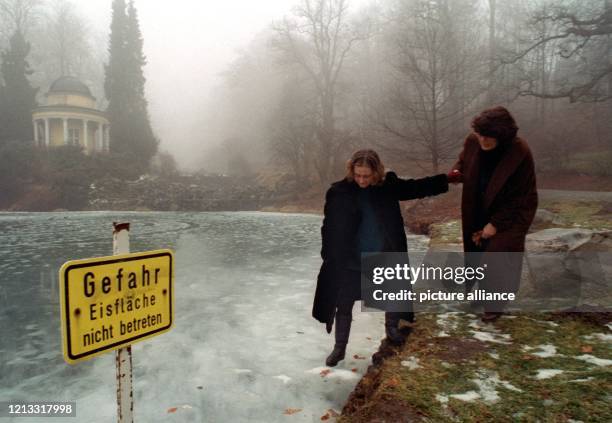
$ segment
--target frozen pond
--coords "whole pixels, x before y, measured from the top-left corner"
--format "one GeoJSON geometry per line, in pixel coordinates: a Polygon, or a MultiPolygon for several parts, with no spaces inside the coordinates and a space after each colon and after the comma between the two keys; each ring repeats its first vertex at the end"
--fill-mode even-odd
{"type": "MultiPolygon", "coordinates": [[[[0,401],[77,401],[77,418],[52,418],[53,422],[116,422],[115,371],[114,352],[74,365],[63,362],[61,349],[58,280],[58,268],[67,260],[112,254],[112,221],[131,222],[131,252],[170,247],[176,252],[175,325],[171,331],[133,346],[135,422],[318,422],[329,408],[340,411],[349,394],[370,363],[370,358],[384,334],[382,313],[360,313],[357,307],[346,359],[329,374],[321,377],[325,358],[333,346],[333,338],[310,316],[316,276],[320,263],[320,216],[264,213],[139,213],[88,212],[84,213],[0,213],[0,401]],[[287,409],[301,410],[289,415],[284,414],[287,409]]],[[[410,249],[423,249],[423,237],[410,237],[410,249]]],[[[40,418],[14,418],[15,422],[41,422],[40,418]]]]}

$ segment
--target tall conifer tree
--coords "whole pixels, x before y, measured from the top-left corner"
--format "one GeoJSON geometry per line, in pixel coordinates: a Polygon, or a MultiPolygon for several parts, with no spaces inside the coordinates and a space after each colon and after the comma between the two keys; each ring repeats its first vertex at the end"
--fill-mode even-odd
{"type": "Polygon", "coordinates": [[[2,63],[0,67],[0,71],[4,84],[0,86],[0,142],[15,140],[22,141],[28,141],[33,140],[32,109],[36,107],[36,94],[38,90],[30,85],[28,76],[32,74],[27,59],[31,47],[21,32],[17,29],[10,40],[10,45],[2,54],[2,63]]]}
{"type": "Polygon", "coordinates": [[[158,144],[151,127],[148,112],[148,106],[145,96],[145,79],[143,71],[146,61],[143,51],[143,41],[140,30],[136,10],[132,1],[127,6],[125,0],[114,0],[109,49],[109,62],[106,68],[105,93],[109,101],[108,112],[111,125],[111,151],[128,156],[139,165],[139,172],[147,169],[151,158],[156,153],[158,144]]]}

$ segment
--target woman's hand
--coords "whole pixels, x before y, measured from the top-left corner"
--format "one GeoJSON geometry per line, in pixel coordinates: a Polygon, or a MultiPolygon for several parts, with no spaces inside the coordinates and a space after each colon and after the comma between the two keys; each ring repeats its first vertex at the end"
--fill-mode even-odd
{"type": "Polygon", "coordinates": [[[482,237],[483,239],[487,239],[492,237],[496,235],[497,231],[496,227],[490,223],[489,223],[483,228],[482,233],[482,237]]]}
{"type": "Polygon", "coordinates": [[[483,229],[472,234],[472,240],[475,245],[481,247],[482,240],[492,238],[497,232],[496,227],[489,222],[483,229]]]}
{"type": "Polygon", "coordinates": [[[475,245],[480,247],[481,243],[482,235],[483,231],[481,229],[480,231],[474,232],[472,235],[472,241],[475,245]]]}
{"type": "Polygon", "coordinates": [[[447,177],[448,183],[457,184],[461,182],[463,182],[463,177],[462,173],[458,170],[456,169],[452,169],[447,175],[447,177]]]}

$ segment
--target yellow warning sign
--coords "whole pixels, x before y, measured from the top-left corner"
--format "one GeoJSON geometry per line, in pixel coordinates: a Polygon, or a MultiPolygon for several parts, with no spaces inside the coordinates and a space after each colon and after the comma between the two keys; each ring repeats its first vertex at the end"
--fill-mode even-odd
{"type": "Polygon", "coordinates": [[[66,262],[60,269],[60,294],[64,359],[68,362],[72,363],[158,335],[169,330],[173,322],[173,253],[169,250],[157,250],[155,251],[135,253],[66,262]]]}

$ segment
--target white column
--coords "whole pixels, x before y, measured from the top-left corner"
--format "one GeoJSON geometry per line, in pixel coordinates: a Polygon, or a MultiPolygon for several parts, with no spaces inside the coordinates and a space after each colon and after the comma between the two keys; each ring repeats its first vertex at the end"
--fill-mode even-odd
{"type": "Polygon", "coordinates": [[[83,121],[83,127],[84,135],[83,139],[85,150],[85,151],[89,151],[88,138],[88,122],[85,118],[83,121]]]}
{"type": "Polygon", "coordinates": [[[110,128],[109,124],[104,126],[105,130],[105,151],[110,151],[110,128]]]}
{"type": "Polygon", "coordinates": [[[64,145],[67,145],[68,143],[68,125],[67,118],[63,118],[63,131],[64,141],[64,145]]]}
{"type": "Polygon", "coordinates": [[[102,151],[102,124],[101,122],[97,122],[97,129],[95,133],[96,134],[95,139],[96,137],[95,144],[95,149],[97,152],[102,151]]]}
{"type": "Polygon", "coordinates": [[[33,122],[34,131],[34,135],[35,145],[38,147],[40,143],[39,140],[38,126],[38,122],[39,121],[35,120],[33,122]]]}
{"type": "Polygon", "coordinates": [[[50,143],[50,131],[49,118],[45,118],[44,120],[45,124],[45,143],[46,147],[49,147],[50,143]]]}

